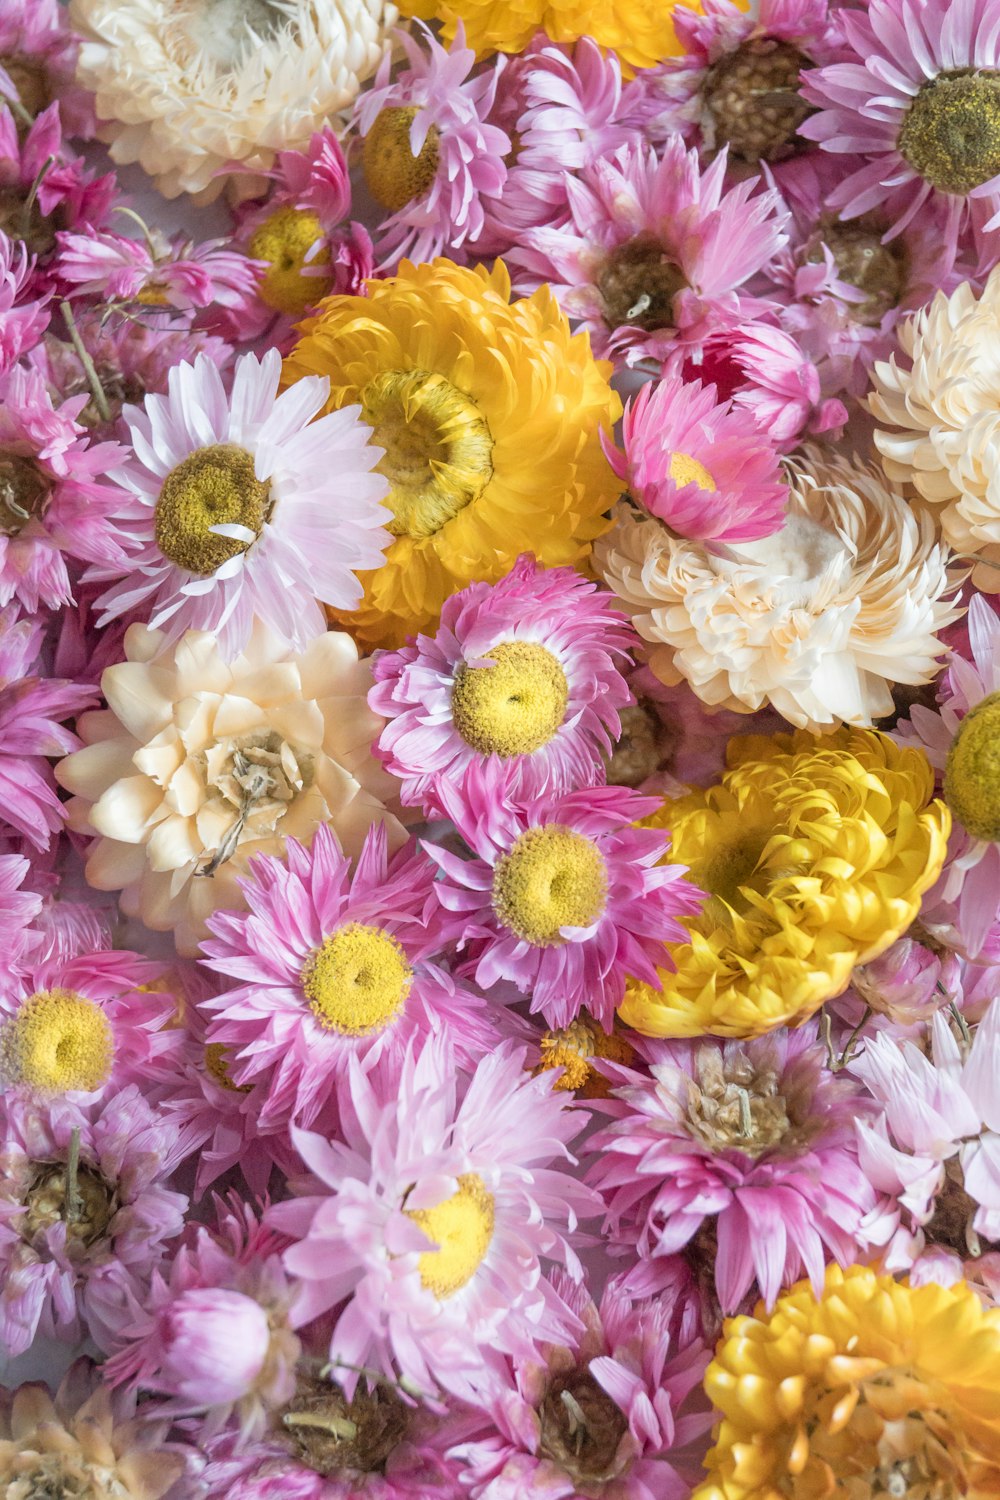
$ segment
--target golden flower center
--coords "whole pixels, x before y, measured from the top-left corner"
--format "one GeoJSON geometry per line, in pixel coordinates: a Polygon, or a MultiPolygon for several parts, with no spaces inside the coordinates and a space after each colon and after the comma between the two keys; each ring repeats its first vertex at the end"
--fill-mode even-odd
{"type": "Polygon", "coordinates": [[[578,1485],[602,1484],[615,1478],[622,1470],[617,1451],[628,1430],[628,1422],[622,1411],[587,1369],[576,1369],[555,1379],[546,1392],[540,1411],[539,1455],[552,1460],[578,1485]]]}
{"type": "Polygon", "coordinates": [[[496,864],[492,886],[492,905],[499,921],[523,940],[537,947],[557,946],[563,942],[562,929],[589,927],[601,917],[607,900],[607,868],[601,851],[590,839],[566,827],[554,824],[528,829],[496,864]]]}
{"type": "Polygon", "coordinates": [[[313,260],[307,260],[310,250],[325,235],[319,219],[313,212],[286,206],[269,215],[254,233],[249,242],[248,252],[251,257],[265,263],[267,267],[257,292],[267,306],[293,317],[300,316],[326,294],[332,283],[332,276],[304,274],[306,267],[329,267],[329,247],[322,248],[313,260]]]}
{"type": "Polygon", "coordinates": [[[67,1245],[88,1248],[104,1237],[118,1207],[117,1194],[97,1169],[81,1162],[71,1175],[65,1162],[41,1162],[35,1164],[34,1178],[24,1197],[24,1213],[18,1225],[23,1239],[29,1243],[60,1220],[66,1223],[67,1245]]]}
{"type": "Polygon", "coordinates": [[[428,1209],[404,1210],[407,1214],[439,1248],[419,1255],[418,1267],[422,1285],[441,1300],[447,1299],[469,1282],[486,1256],[492,1239],[495,1219],[495,1202],[479,1173],[469,1173],[458,1176],[459,1190],[438,1204],[428,1209]]]}
{"type": "Polygon", "coordinates": [[[495,666],[458,666],[452,694],[452,714],[456,730],[470,746],[484,754],[495,753],[504,758],[532,753],[549,742],[563,723],[569,694],[565,672],[556,656],[538,643],[522,641],[506,641],[490,648],[485,659],[494,662],[495,666]]]}
{"type": "Polygon", "coordinates": [[[271,510],[269,485],[256,477],[253,455],[237,445],[226,443],[199,448],[174,468],[164,479],[155,507],[155,540],[164,556],[179,567],[195,575],[207,576],[217,571],[224,563],[244,552],[257,540],[271,510]],[[219,532],[218,527],[230,529],[226,535],[219,532]]]}
{"type": "Polygon", "coordinates": [[[206,1070],[220,1086],[228,1091],[236,1093],[248,1093],[252,1091],[252,1085],[239,1085],[234,1083],[230,1075],[227,1061],[228,1050],[222,1043],[212,1042],[204,1046],[204,1063],[206,1070]]]}
{"type": "Polygon", "coordinates": [[[363,418],[374,428],[374,442],[386,451],[376,467],[389,482],[390,490],[386,503],[393,514],[387,529],[394,535],[421,539],[432,536],[481,495],[493,476],[493,441],[489,427],[475,403],[443,376],[424,370],[391,370],[375,376],[360,393],[363,418]]]}
{"type": "Polygon", "coordinates": [[[603,304],[605,321],[611,329],[627,324],[649,331],[672,326],[674,319],[673,304],[675,296],[688,285],[682,270],[668,255],[654,235],[642,234],[612,250],[598,273],[596,282],[603,304]]]}
{"type": "Polygon", "coordinates": [[[43,514],[51,492],[51,484],[48,478],[32,459],[14,454],[0,454],[0,534],[9,536],[18,535],[26,524],[43,514]]]}
{"type": "Polygon", "coordinates": [[[593,1058],[604,1058],[627,1064],[634,1059],[634,1051],[624,1037],[617,1033],[606,1034],[595,1022],[581,1014],[564,1028],[546,1031],[539,1040],[539,1061],[534,1072],[539,1073],[562,1069],[562,1073],[553,1085],[556,1090],[576,1093],[581,1090],[585,1098],[605,1097],[611,1091],[607,1081],[592,1065],[593,1058]]]}
{"type": "Polygon", "coordinates": [[[387,1381],[370,1390],[364,1380],[359,1381],[349,1402],[335,1381],[306,1373],[299,1375],[294,1396],[282,1412],[280,1420],[297,1460],[320,1475],[331,1477],[343,1473],[381,1473],[391,1453],[404,1441],[410,1424],[410,1410],[387,1381]]]}
{"type": "Polygon", "coordinates": [[[963,718],[948,753],[943,784],[944,798],[953,814],[974,837],[990,841],[1000,840],[1000,691],[987,696],[963,718]]]}
{"type": "Polygon", "coordinates": [[[1000,173],[1000,75],[997,71],[964,69],[940,74],[924,83],[908,108],[898,138],[898,149],[909,165],[936,188],[945,193],[964,195],[1000,173]]]}
{"type": "Polygon", "coordinates": [[[671,455],[669,466],[669,477],[679,486],[685,486],[694,483],[702,492],[715,492],[717,488],[714,477],[695,457],[682,452],[676,452],[671,455]]]}
{"type": "Polygon", "coordinates": [[[351,1036],[367,1035],[380,1030],[400,1011],[409,993],[414,974],[399,943],[383,930],[366,924],[348,923],[325,938],[323,944],[311,955],[302,971],[301,982],[312,1013],[323,1028],[351,1036]]]}
{"type": "Polygon", "coordinates": [[[362,165],[368,188],[381,205],[391,212],[397,212],[427,191],[436,176],[439,160],[439,133],[436,126],[431,126],[420,151],[415,157],[410,146],[410,129],[418,111],[417,106],[396,106],[383,109],[377,116],[363,142],[362,165]]]}
{"type": "Polygon", "coordinates": [[[865,294],[864,302],[850,304],[848,311],[851,319],[866,326],[878,326],[887,312],[899,303],[908,277],[908,259],[904,241],[900,237],[885,245],[877,228],[868,227],[864,222],[833,223],[824,226],[817,233],[805,257],[808,262],[818,263],[823,260],[823,245],[833,254],[838,277],[865,294]]]}
{"type": "Polygon", "coordinates": [[[717,145],[728,145],[731,154],[755,165],[760,161],[778,161],[794,153],[797,144],[796,131],[809,112],[809,107],[798,92],[800,72],[810,61],[792,44],[772,38],[753,38],[726,54],[709,69],[704,88],[704,103],[712,118],[717,145]]]}
{"type": "MultiPolygon", "coordinates": [[[[699,854],[697,860],[683,860],[690,865],[690,882],[709,893],[710,899],[705,909],[713,921],[729,923],[731,912],[744,913],[750,905],[746,892],[762,885],[766,889],[769,879],[768,873],[759,869],[761,858],[772,833],[771,826],[760,827],[742,823],[738,815],[720,819],[712,840],[699,854]]],[[[677,851],[680,846],[675,843],[676,858],[683,858],[677,851]]]]}
{"type": "Polygon", "coordinates": [[[23,1002],[14,1018],[3,1028],[2,1051],[4,1072],[13,1080],[45,1093],[92,1092],[107,1082],[111,1072],[114,1048],[112,1027],[101,1008],[94,1002],[74,992],[59,988],[35,993],[23,1002]]]}

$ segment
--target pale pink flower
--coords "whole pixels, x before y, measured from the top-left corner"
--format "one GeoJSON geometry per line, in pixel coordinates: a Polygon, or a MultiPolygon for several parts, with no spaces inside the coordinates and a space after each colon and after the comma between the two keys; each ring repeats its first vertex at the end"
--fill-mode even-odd
{"type": "Polygon", "coordinates": [[[877,957],[854,968],[845,998],[854,997],[870,1008],[874,1014],[900,1026],[910,1026],[929,1021],[935,1012],[958,1000],[962,993],[962,963],[954,953],[929,947],[912,930],[877,957]]]}
{"type": "Polygon", "coordinates": [[[229,309],[242,307],[252,297],[257,277],[255,265],[242,254],[230,248],[228,240],[214,239],[196,243],[180,234],[169,239],[157,233],[150,240],[129,238],[106,231],[90,235],[60,233],[57,237],[59,275],[78,295],[98,297],[104,302],[139,303],[147,318],[161,309],[190,313],[216,304],[229,309]]]}

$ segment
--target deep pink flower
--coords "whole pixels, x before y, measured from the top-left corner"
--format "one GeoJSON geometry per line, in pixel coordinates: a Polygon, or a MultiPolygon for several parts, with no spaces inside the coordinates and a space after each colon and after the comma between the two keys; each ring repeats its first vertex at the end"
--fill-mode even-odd
{"type": "Polygon", "coordinates": [[[195,243],[180,234],[169,239],[156,233],[150,242],[105,231],[100,234],[61,233],[56,237],[60,278],[73,288],[75,294],[100,298],[102,302],[140,303],[148,317],[159,309],[188,312],[206,308],[215,303],[226,309],[239,309],[253,296],[257,278],[256,266],[242,254],[230,248],[228,240],[216,239],[195,243]]]}
{"type": "Polygon", "coordinates": [[[17,854],[2,853],[0,857],[0,965],[7,976],[17,969],[37,944],[37,936],[31,927],[42,908],[42,897],[31,889],[21,889],[31,870],[29,859],[17,854]]]}
{"type": "Polygon", "coordinates": [[[36,116],[57,99],[61,116],[68,134],[78,137],[91,137],[95,124],[93,95],[76,84],[75,72],[80,40],[67,24],[65,8],[56,0],[0,0],[0,95],[7,99],[17,100],[29,116],[36,116]]]}
{"type": "Polygon", "coordinates": [[[4,373],[37,344],[48,325],[50,318],[47,293],[36,297],[31,286],[33,262],[24,245],[11,240],[4,232],[0,230],[0,373],[4,373]]]}

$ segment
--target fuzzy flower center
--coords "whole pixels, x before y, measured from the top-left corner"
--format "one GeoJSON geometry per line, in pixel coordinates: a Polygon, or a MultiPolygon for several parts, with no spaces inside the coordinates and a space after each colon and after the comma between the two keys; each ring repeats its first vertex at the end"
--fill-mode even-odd
{"type": "Polygon", "coordinates": [[[620,711],[621,734],[610,756],[604,756],[608,783],[635,788],[660,769],[669,759],[674,736],[672,731],[660,718],[653,708],[641,701],[626,707],[620,711]]]}
{"type": "Polygon", "coordinates": [[[456,672],[452,696],[452,713],[455,727],[466,743],[483,754],[495,753],[504,758],[533,753],[551,740],[563,723],[569,695],[566,675],[556,655],[535,642],[509,641],[491,647],[486,658],[496,665],[475,667],[460,665],[456,672]]]}
{"type": "Polygon", "coordinates": [[[334,1382],[306,1374],[299,1374],[295,1395],[281,1414],[281,1423],[297,1460],[320,1475],[332,1476],[346,1472],[381,1473],[392,1451],[405,1440],[411,1413],[388,1383],[381,1383],[370,1391],[361,1379],[350,1402],[334,1382]]]}
{"type": "MultiPolygon", "coordinates": [[[[55,247],[57,230],[64,227],[64,215],[58,206],[51,215],[44,214],[39,204],[37,187],[11,186],[0,189],[0,229],[13,241],[23,243],[30,253],[36,256],[45,256],[55,247]]],[[[39,184],[47,171],[51,169],[51,164],[41,169],[38,179],[39,184]]]]}
{"type": "Polygon", "coordinates": [[[493,475],[491,432],[477,405],[441,375],[423,370],[393,370],[376,375],[361,392],[362,416],[374,428],[374,442],[386,451],[376,467],[390,483],[390,490],[386,503],[393,514],[387,528],[394,536],[408,536],[417,540],[432,536],[481,495],[493,475]]]}
{"type": "Polygon", "coordinates": [[[751,164],[784,159],[796,150],[796,130],[810,111],[798,91],[800,71],[810,62],[794,45],[771,38],[750,39],[715,63],[708,71],[704,88],[704,102],[715,126],[716,145],[728,145],[732,154],[751,164]]]}
{"type": "Polygon", "coordinates": [[[212,1042],[204,1046],[204,1063],[206,1070],[219,1085],[228,1091],[236,1093],[248,1093],[252,1091],[252,1085],[237,1085],[231,1078],[227,1061],[228,1050],[222,1043],[212,1042]]]}
{"type": "Polygon", "coordinates": [[[190,454],[165,477],[155,507],[155,540],[162,554],[177,566],[195,575],[208,576],[217,571],[223,564],[247,551],[260,535],[271,509],[269,484],[256,478],[253,455],[235,444],[210,444],[190,454]]]}
{"type": "Polygon", "coordinates": [[[989,841],[1000,840],[1000,692],[987,696],[963,718],[948,753],[943,786],[945,800],[954,815],[974,837],[989,841]]]}
{"type": "Polygon", "coordinates": [[[222,74],[238,69],[261,42],[270,40],[290,19],[280,0],[174,0],[174,17],[190,63],[199,62],[203,70],[205,61],[212,63],[222,74]]]}
{"type": "Polygon", "coordinates": [[[766,1059],[753,1059],[743,1048],[724,1054],[713,1046],[702,1046],[696,1054],[693,1078],[688,1081],[686,1091],[687,1133],[714,1152],[736,1149],[755,1159],[780,1147],[797,1155],[815,1132],[809,1128],[808,1115],[799,1123],[795,1103],[784,1096],[780,1072],[766,1059]]]}
{"type": "Polygon", "coordinates": [[[807,251],[806,260],[816,264],[823,260],[823,244],[833,256],[839,278],[866,294],[863,302],[850,304],[849,313],[852,320],[865,326],[878,326],[888,311],[898,305],[907,281],[908,269],[906,248],[900,237],[885,245],[878,230],[868,227],[862,222],[825,224],[807,251]]]}
{"type": "Polygon", "coordinates": [[[44,1093],[92,1092],[109,1080],[113,1058],[113,1032],[108,1019],[97,1004],[77,993],[58,988],[33,994],[22,1004],[13,1020],[4,1027],[2,1051],[4,1071],[11,1079],[44,1093]]]}
{"type": "Polygon", "coordinates": [[[940,74],[924,83],[906,112],[898,139],[898,149],[909,165],[936,188],[945,193],[963,195],[1000,174],[1000,73],[963,69],[940,74]]]}
{"type": "Polygon", "coordinates": [[[557,946],[564,942],[563,928],[588,928],[600,918],[606,906],[608,879],[604,857],[593,841],[570,829],[554,824],[528,829],[496,863],[492,885],[492,905],[498,920],[523,940],[537,947],[557,946]]]}
{"type": "Polygon", "coordinates": [[[32,459],[14,454],[0,454],[0,534],[11,536],[18,535],[29,522],[43,516],[51,491],[51,484],[48,478],[32,459]]]}
{"type": "Polygon", "coordinates": [[[587,1369],[577,1369],[555,1380],[546,1393],[540,1412],[539,1454],[558,1464],[576,1485],[609,1481],[620,1472],[617,1456],[619,1446],[629,1427],[625,1415],[587,1369]]]}
{"type": "Polygon", "coordinates": [[[963,1257],[977,1258],[986,1251],[993,1252],[998,1248],[994,1242],[981,1237],[974,1227],[974,1219],[980,1205],[966,1190],[961,1162],[956,1156],[946,1161],[944,1179],[935,1196],[932,1216],[922,1227],[928,1244],[948,1247],[963,1257]]]}
{"type": "Polygon", "coordinates": [[[419,110],[416,106],[385,107],[377,116],[364,140],[362,160],[364,174],[369,190],[382,206],[394,213],[425,193],[435,179],[439,161],[439,130],[432,124],[419,153],[414,156],[410,143],[410,129],[419,110]]]}
{"type": "Polygon", "coordinates": [[[23,1200],[24,1210],[19,1226],[23,1239],[30,1244],[51,1227],[61,1221],[66,1225],[67,1246],[87,1249],[104,1238],[118,1207],[117,1194],[97,1169],[85,1163],[35,1162],[34,1176],[23,1200]]]}
{"type": "Polygon", "coordinates": [[[767,872],[759,870],[761,859],[772,832],[771,826],[759,827],[735,818],[721,818],[712,840],[697,860],[697,868],[691,864],[690,880],[710,895],[705,909],[714,921],[728,924],[732,921],[731,912],[745,913],[752,904],[747,893],[760,887],[766,890],[769,880],[767,872]]]}
{"type": "Polygon", "coordinates": [[[630,1063],[634,1057],[633,1050],[621,1035],[614,1033],[608,1034],[588,1017],[581,1015],[563,1028],[544,1032],[539,1043],[540,1059],[535,1071],[539,1073],[562,1069],[562,1074],[554,1083],[554,1089],[574,1093],[582,1090],[585,1098],[604,1097],[611,1091],[608,1082],[592,1065],[594,1058],[605,1058],[622,1063],[630,1063]]]}
{"type": "MultiPolygon", "coordinates": [[[[39,115],[53,102],[53,95],[47,70],[38,58],[23,54],[0,54],[0,64],[6,71],[17,92],[20,103],[31,117],[39,115]]],[[[26,122],[21,122],[18,129],[27,129],[26,122]]]]}
{"type": "Polygon", "coordinates": [[[302,971],[301,982],[312,1013],[323,1028],[351,1036],[363,1036],[382,1030],[403,1006],[411,987],[413,972],[399,943],[383,930],[366,924],[348,923],[325,938],[323,944],[311,955],[302,971]]]}
{"type": "Polygon", "coordinates": [[[673,304],[675,296],[688,285],[680,268],[667,254],[654,235],[642,234],[616,247],[609,255],[598,273],[596,284],[603,302],[605,323],[612,329],[628,324],[649,331],[671,326],[674,321],[673,304]]]}
{"type": "Polygon", "coordinates": [[[286,206],[269,215],[250,238],[248,249],[249,255],[267,266],[257,292],[266,305],[289,316],[299,316],[323,297],[331,287],[330,274],[304,274],[306,267],[319,268],[329,266],[329,248],[323,248],[312,260],[309,253],[325,234],[318,218],[312,211],[286,206]]]}
{"type": "Polygon", "coordinates": [[[441,1300],[450,1297],[470,1281],[485,1257],[492,1239],[495,1219],[495,1200],[478,1173],[468,1173],[458,1176],[459,1190],[432,1208],[405,1210],[407,1214],[437,1246],[436,1250],[423,1252],[417,1261],[422,1285],[441,1300]]]}
{"type": "Polygon", "coordinates": [[[692,456],[683,452],[676,452],[671,455],[669,466],[669,474],[674,483],[682,487],[693,483],[703,492],[710,493],[715,492],[717,488],[714,477],[707,468],[692,456]]]}

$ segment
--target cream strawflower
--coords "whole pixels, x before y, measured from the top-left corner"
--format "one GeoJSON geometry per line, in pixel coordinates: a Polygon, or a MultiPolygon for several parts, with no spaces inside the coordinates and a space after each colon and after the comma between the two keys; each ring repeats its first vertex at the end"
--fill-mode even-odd
{"type": "Polygon", "coordinates": [[[672,535],[658,520],[620,504],[613,531],[595,545],[595,566],[628,609],[639,634],[648,644],[648,665],[666,685],[685,680],[708,705],[747,712],[769,703],[796,727],[820,730],[841,721],[864,727],[893,710],[891,683],[922,684],[934,678],[943,647],[935,634],[962,613],[949,601],[960,579],[948,570],[949,553],[935,542],[932,520],[916,513],[874,468],[807,448],[803,462],[789,465],[789,512],[782,530],[760,540],[714,547],[672,535]]]}
{"type": "Polygon", "coordinates": [[[162,634],[134,624],[125,635],[126,661],[105,670],[101,684],[109,709],[84,715],[77,726],[85,747],[62,760],[57,769],[58,782],[75,795],[69,805],[72,828],[98,836],[87,857],[86,878],[97,889],[121,891],[122,910],[156,930],[173,930],[179,952],[194,955],[211,911],[244,909],[246,901],[237,881],[253,854],[281,855],[288,836],[308,845],[319,824],[329,824],[348,856],[358,854],[368,828],[384,822],[393,849],[407,837],[395,814],[395,782],[373,759],[370,749],[384,722],[366,707],[372,674],[348,635],[327,631],[298,656],[259,625],[245,653],[227,665],[210,633],[188,632],[173,649],[152,660],[163,647],[162,634]]]}
{"type": "Polygon", "coordinates": [[[228,179],[240,197],[261,195],[268,185],[263,177],[280,150],[305,147],[314,131],[352,104],[363,82],[373,74],[388,46],[387,33],[399,15],[391,0],[71,0],[70,18],[83,37],[77,71],[78,81],[96,94],[96,110],[116,163],[139,162],[167,197],[194,192],[204,203],[217,197],[228,179]]]}

